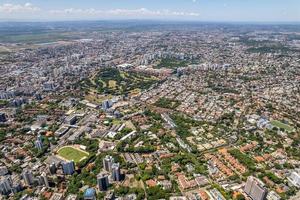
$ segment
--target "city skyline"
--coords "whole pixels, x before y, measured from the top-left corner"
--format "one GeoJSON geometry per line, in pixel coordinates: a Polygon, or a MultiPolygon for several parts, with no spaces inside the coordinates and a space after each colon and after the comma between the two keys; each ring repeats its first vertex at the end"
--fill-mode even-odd
{"type": "Polygon", "coordinates": [[[242,1],[238,0],[156,0],[149,1],[143,0],[125,0],[121,1],[117,0],[108,2],[103,0],[90,0],[87,2],[81,0],[71,1],[67,0],[63,1],[53,0],[53,1],[27,0],[0,0],[0,21],[56,21],[79,20],[138,20],[193,21],[248,22],[300,22],[300,2],[295,0],[279,1],[281,0],[251,0],[242,1]]]}

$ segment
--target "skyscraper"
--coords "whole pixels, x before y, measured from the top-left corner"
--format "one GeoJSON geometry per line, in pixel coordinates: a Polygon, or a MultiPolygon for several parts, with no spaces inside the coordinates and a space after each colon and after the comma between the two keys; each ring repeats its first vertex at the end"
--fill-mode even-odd
{"type": "Polygon", "coordinates": [[[253,200],[262,200],[266,199],[267,193],[268,192],[267,190],[264,186],[262,182],[256,178],[252,176],[249,176],[246,183],[244,190],[247,195],[253,200]]]}
{"type": "Polygon", "coordinates": [[[33,185],[34,181],[34,177],[31,171],[29,170],[25,170],[22,174],[22,176],[26,185],[29,186],[33,185]]]}
{"type": "Polygon", "coordinates": [[[56,173],[57,169],[56,165],[57,164],[53,163],[49,165],[49,170],[52,175],[56,173]]]}
{"type": "Polygon", "coordinates": [[[39,134],[38,133],[37,140],[40,140],[38,141],[43,142],[43,139],[41,135],[39,134]]]}
{"type": "Polygon", "coordinates": [[[107,155],[103,160],[103,166],[104,170],[105,170],[110,172],[111,171],[111,167],[114,162],[114,158],[111,156],[107,155]]]}
{"type": "Polygon", "coordinates": [[[5,113],[0,113],[0,122],[6,122],[7,121],[5,113]]]}
{"type": "Polygon", "coordinates": [[[46,172],[43,172],[41,175],[41,176],[43,180],[43,184],[47,187],[49,187],[49,183],[48,178],[46,172]]]}
{"type": "Polygon", "coordinates": [[[97,175],[97,184],[100,191],[105,191],[107,190],[109,186],[109,182],[108,175],[105,173],[101,173],[97,175]]]}
{"type": "Polygon", "coordinates": [[[104,100],[102,104],[102,109],[105,111],[109,109],[112,105],[112,101],[110,100],[104,100]]]}
{"type": "Polygon", "coordinates": [[[63,162],[62,165],[63,173],[66,175],[72,175],[75,171],[75,166],[74,161],[70,161],[68,162],[63,162]]]}
{"type": "Polygon", "coordinates": [[[43,148],[43,144],[38,138],[35,142],[35,146],[40,152],[43,148]]]}
{"type": "Polygon", "coordinates": [[[7,194],[11,193],[13,183],[12,185],[12,181],[10,177],[8,176],[6,177],[4,177],[0,179],[0,194],[5,195],[9,195],[7,194]]]}
{"type": "Polygon", "coordinates": [[[112,168],[111,166],[112,170],[112,179],[115,181],[121,181],[121,176],[120,167],[119,163],[113,163],[112,168]]]}

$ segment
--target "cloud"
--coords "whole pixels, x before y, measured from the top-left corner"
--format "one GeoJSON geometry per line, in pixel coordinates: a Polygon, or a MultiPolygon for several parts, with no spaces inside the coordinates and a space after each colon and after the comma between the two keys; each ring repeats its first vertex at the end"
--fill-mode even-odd
{"type": "Polygon", "coordinates": [[[80,8],[64,8],[52,10],[42,9],[36,6],[31,3],[20,4],[12,3],[5,3],[0,5],[0,18],[11,19],[47,19],[47,20],[51,19],[55,20],[66,19],[92,19],[127,18],[183,18],[195,18],[201,15],[195,12],[173,10],[165,9],[161,9],[153,10],[145,8],[129,9],[116,8],[105,10],[93,8],[86,8],[88,9],[80,8]]]}
{"type": "Polygon", "coordinates": [[[22,5],[23,4],[16,4],[6,3],[1,5],[0,6],[0,12],[2,13],[6,13],[10,14],[14,13],[18,14],[19,13],[27,13],[27,12],[31,13],[36,12],[41,10],[41,9],[37,7],[30,3],[26,3],[22,5]]]}
{"type": "Polygon", "coordinates": [[[132,9],[120,9],[102,10],[98,10],[90,8],[91,9],[85,9],[67,8],[69,9],[55,10],[51,10],[50,12],[51,14],[70,15],[83,15],[92,17],[111,16],[125,16],[130,17],[135,16],[140,17],[167,16],[186,16],[195,17],[199,16],[199,13],[190,12],[178,11],[172,11],[167,9],[161,10],[150,10],[146,8],[132,9]]]}

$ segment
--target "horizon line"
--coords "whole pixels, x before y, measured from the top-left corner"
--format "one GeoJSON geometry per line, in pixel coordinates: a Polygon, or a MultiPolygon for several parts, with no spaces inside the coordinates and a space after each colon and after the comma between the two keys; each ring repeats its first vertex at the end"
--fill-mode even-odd
{"type": "Polygon", "coordinates": [[[256,21],[246,20],[248,21],[228,20],[223,21],[221,20],[201,20],[185,19],[181,20],[177,19],[73,19],[55,20],[47,19],[43,20],[33,19],[24,20],[18,19],[0,19],[0,23],[49,23],[70,22],[132,22],[136,21],[145,22],[156,22],[173,23],[175,22],[180,23],[184,22],[193,23],[220,23],[247,24],[296,24],[300,24],[300,21],[256,21]]]}

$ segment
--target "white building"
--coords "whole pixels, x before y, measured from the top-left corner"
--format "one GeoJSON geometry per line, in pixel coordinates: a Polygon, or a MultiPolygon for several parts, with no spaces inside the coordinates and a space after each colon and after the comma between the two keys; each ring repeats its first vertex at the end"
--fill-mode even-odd
{"type": "Polygon", "coordinates": [[[300,188],[300,176],[298,172],[292,172],[290,176],[291,177],[288,177],[289,182],[293,185],[299,188],[300,188]]]}

